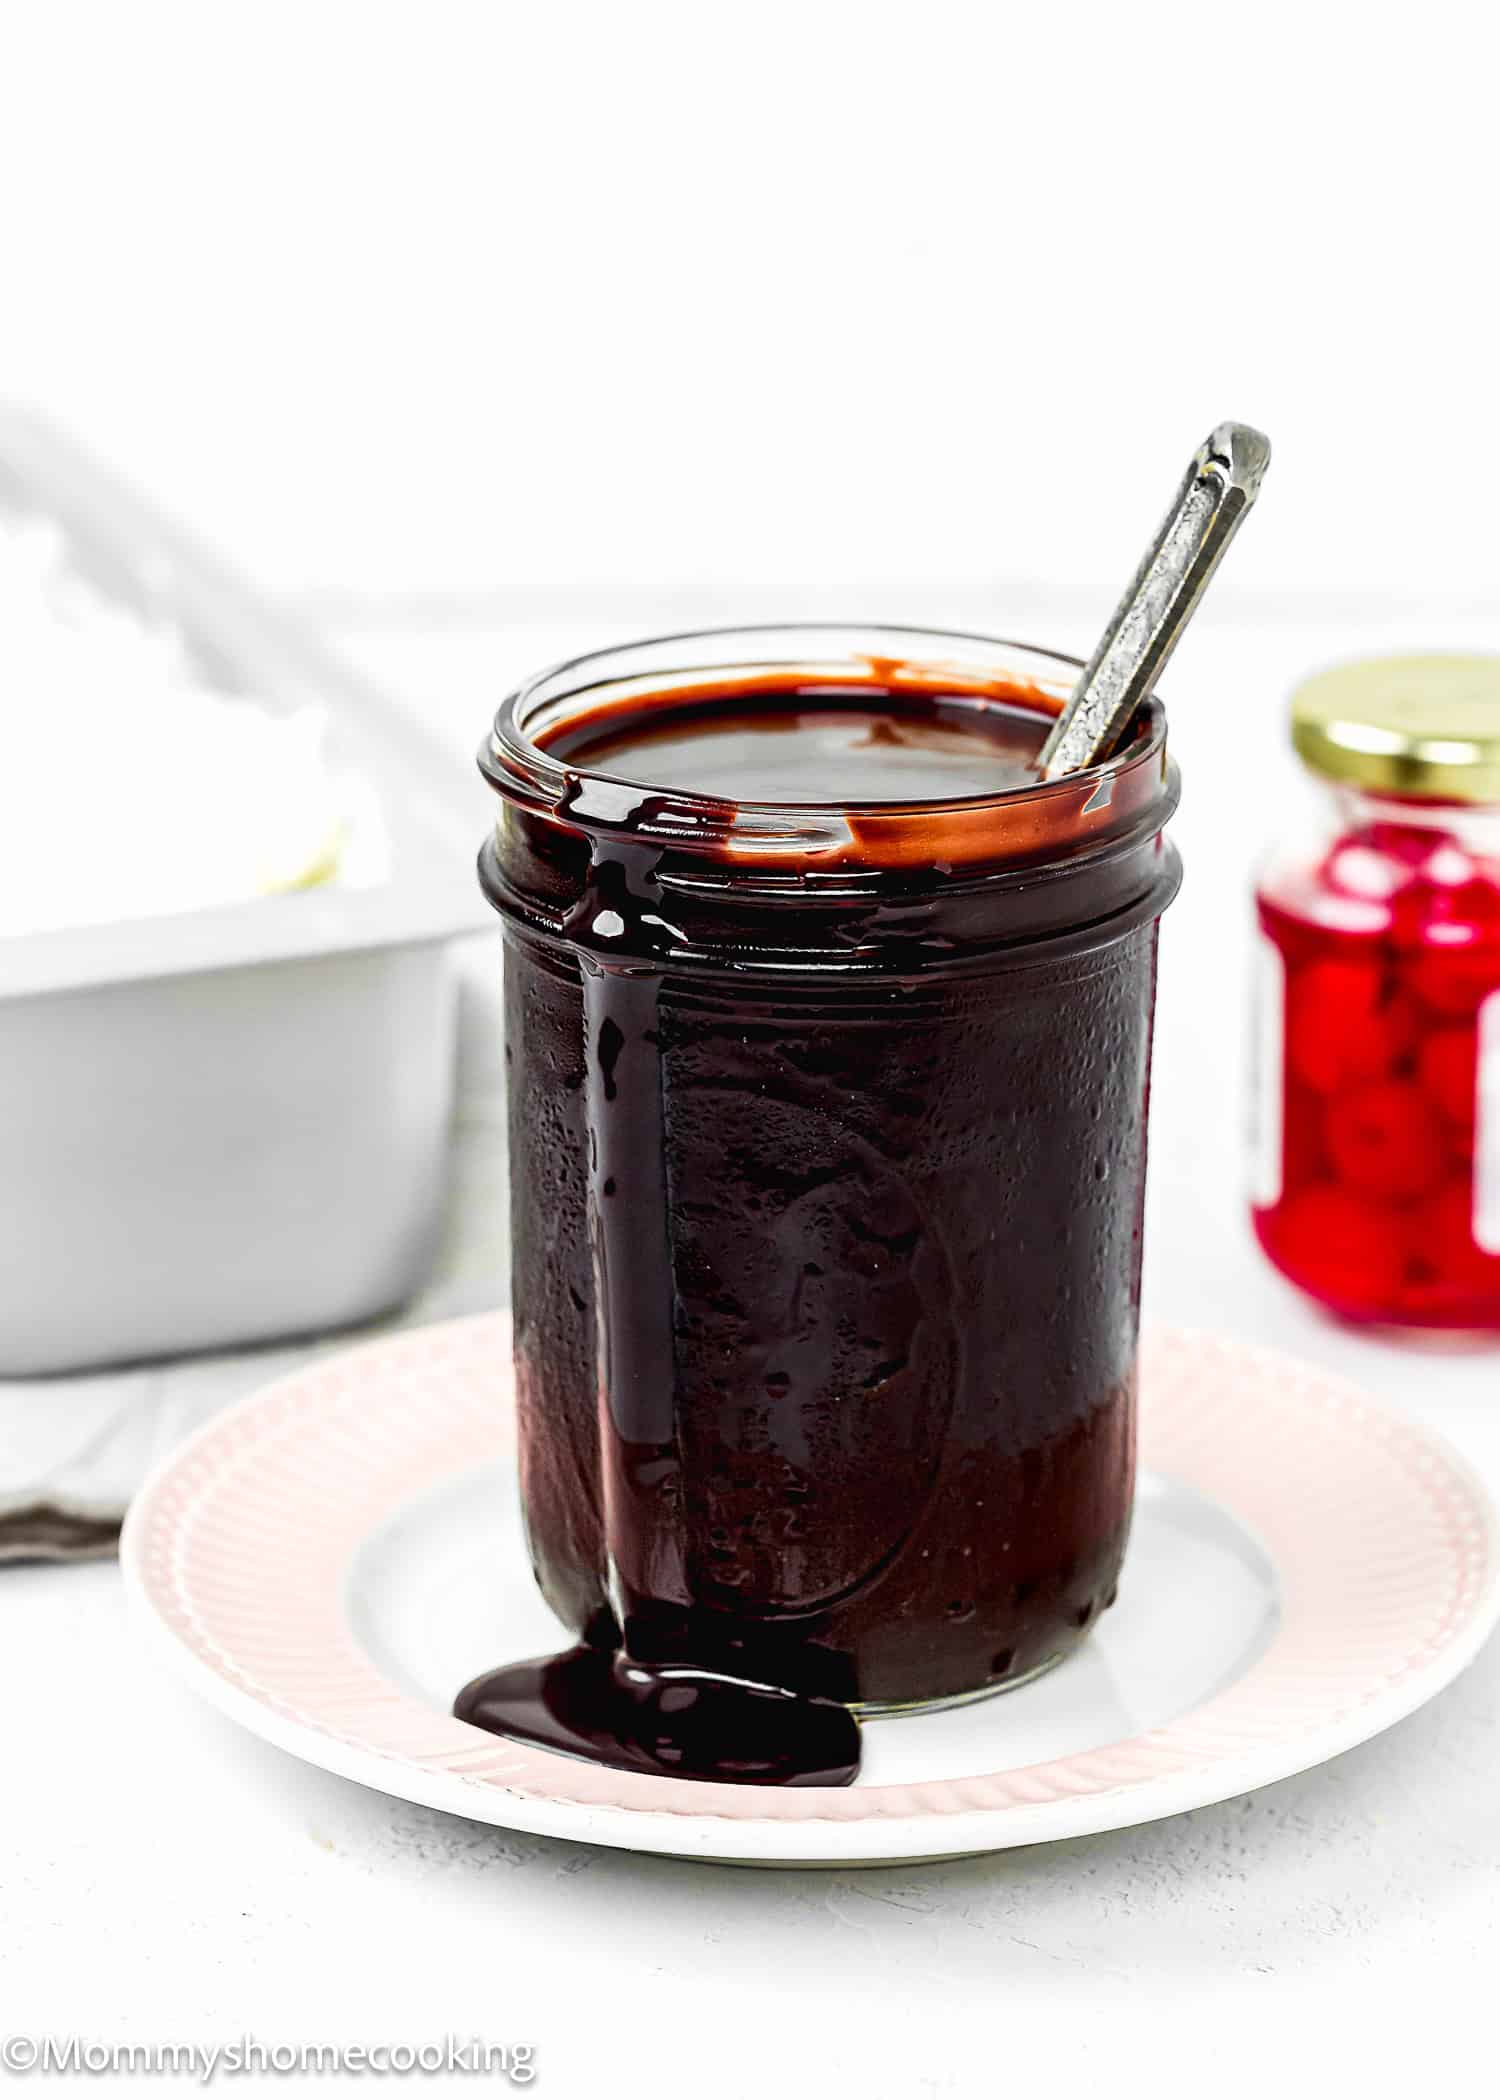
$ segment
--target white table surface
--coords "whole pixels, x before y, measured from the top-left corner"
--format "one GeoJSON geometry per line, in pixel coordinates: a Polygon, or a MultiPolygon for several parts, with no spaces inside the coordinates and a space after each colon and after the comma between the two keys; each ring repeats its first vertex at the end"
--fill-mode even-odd
{"type": "MultiPolygon", "coordinates": [[[[450,2033],[537,2045],[540,2090],[571,2095],[815,2093],[838,2084],[878,2095],[1157,2088],[1237,2092],[1324,2079],[1375,2091],[1494,2061],[1492,1996],[1500,1973],[1500,1644],[1428,1709],[1331,1765],[1248,1798],[1123,1833],[962,1863],[893,1871],[770,1873],[674,1863],[496,1831],[378,1796],[308,1768],[237,1731],[141,1663],[125,1627],[116,1567],[0,1568],[0,1641],[7,1693],[0,1753],[0,2030],[126,2040],[430,2042],[450,2033]]],[[[1250,864],[1296,794],[1296,769],[1283,750],[1282,694],[1298,672],[1332,655],[1397,644],[1496,642],[1494,626],[1367,608],[1313,622],[1290,609],[1277,618],[1204,616],[1167,685],[1188,794],[1177,829],[1189,876],[1163,933],[1147,1271],[1147,1320],[1200,1324],[1285,1347],[1347,1374],[1448,1435],[1500,1489],[1500,1351],[1390,1345],[1332,1327],[1277,1280],[1254,1250],[1243,1218],[1241,1147],[1250,864]]],[[[617,632],[646,631],[676,610],[620,606],[526,622],[481,609],[343,620],[333,629],[357,657],[417,704],[464,765],[496,693],[525,668],[617,632]]],[[[471,1007],[461,1193],[432,1309],[475,1310],[505,1289],[488,1020],[471,1007]]],[[[184,1421],[286,1360],[281,1353],[150,1373],[184,1421]]],[[[1040,603],[1008,628],[1086,644],[1086,613],[1040,603]]]]}

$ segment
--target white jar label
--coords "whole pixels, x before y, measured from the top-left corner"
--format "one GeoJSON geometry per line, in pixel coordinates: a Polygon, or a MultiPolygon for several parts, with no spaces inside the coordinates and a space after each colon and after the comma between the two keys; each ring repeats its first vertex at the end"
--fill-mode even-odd
{"type": "Polygon", "coordinates": [[[1487,1254],[1500,1254],[1500,992],[1489,994],[1479,1008],[1478,1023],[1473,1229],[1476,1245],[1487,1254]]]}
{"type": "Polygon", "coordinates": [[[1285,966],[1280,950],[1263,931],[1258,933],[1255,945],[1249,1079],[1250,1123],[1249,1161],[1251,1201],[1256,1208],[1272,1207],[1280,1201],[1282,1190],[1283,1150],[1283,1071],[1285,1051],[1285,966]]]}

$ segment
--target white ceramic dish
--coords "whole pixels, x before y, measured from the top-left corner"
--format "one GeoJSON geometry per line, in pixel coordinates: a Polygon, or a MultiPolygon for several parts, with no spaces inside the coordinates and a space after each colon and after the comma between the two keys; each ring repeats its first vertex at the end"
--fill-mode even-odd
{"type": "MultiPolygon", "coordinates": [[[[328,716],[330,760],[371,790],[390,852],[387,878],[362,887],[333,885],[179,913],[0,937],[0,1266],[0,1376],[34,1376],[334,1328],[399,1303],[423,1278],[437,1233],[453,1094],[456,988],[444,946],[449,936],[491,925],[472,867],[488,818],[485,790],[450,769],[398,710],[251,595],[190,540],[45,426],[0,404],[0,511],[56,526],[76,567],[109,601],[163,615],[226,691],[251,693],[272,712],[314,704],[328,716]]],[[[108,752],[80,750],[79,767],[108,765],[108,752]]],[[[80,836],[78,854],[100,854],[99,842],[80,836]]],[[[232,779],[204,789],[230,797],[232,779]]]]}
{"type": "Polygon", "coordinates": [[[1073,1659],[1036,1683],[974,1706],[867,1725],[865,1771],[852,1789],[763,1789],[641,1778],[496,1739],[450,1718],[446,1702],[480,1668],[557,1645],[559,1631],[534,1591],[516,1513],[508,1326],[498,1315],[411,1332],[329,1358],[259,1393],[210,1424],[147,1483],[127,1520],[121,1555],[137,1615],[163,1655],[230,1717],[298,1756],[385,1792],[500,1825],[623,1847],[748,1863],[841,1865],[960,1855],[1126,1826],[1230,1797],[1315,1764],[1375,1734],[1428,1700],[1471,1660],[1500,1612],[1500,1527],[1485,1491],[1454,1453],[1353,1390],[1297,1363],[1212,1337],[1168,1334],[1147,1340],[1142,1365],[1143,1494],[1119,1602],[1073,1659]]]}

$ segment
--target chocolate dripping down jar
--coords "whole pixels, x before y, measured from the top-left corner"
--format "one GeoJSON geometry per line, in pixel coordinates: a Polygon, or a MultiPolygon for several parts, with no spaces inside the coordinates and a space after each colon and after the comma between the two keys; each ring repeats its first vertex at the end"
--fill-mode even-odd
{"type": "Polygon", "coordinates": [[[539,1586],[568,1628],[648,1662],[689,1664],[883,1711],[956,1701],[1015,1685],[1063,1657],[1113,1598],[1130,1522],[1146,1123],[1158,921],[1181,876],[1163,829],[1178,797],[1159,705],[1147,702],[1114,760],[1073,777],[943,803],[751,804],[632,784],[563,757],[578,725],[701,703],[706,694],[830,684],[998,698],[1055,716],[1078,673],[1072,659],[984,638],[916,630],[803,626],[689,634],[598,653],[542,675],[504,704],[480,762],[501,803],[481,880],[505,922],[515,1345],[524,1518],[539,1586]]]}

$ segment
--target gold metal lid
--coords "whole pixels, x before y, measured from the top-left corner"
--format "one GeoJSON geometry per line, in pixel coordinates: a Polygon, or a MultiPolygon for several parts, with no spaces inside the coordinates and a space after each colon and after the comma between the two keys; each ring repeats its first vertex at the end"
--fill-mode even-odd
{"type": "Polygon", "coordinates": [[[1444,800],[1500,804],[1500,655],[1433,654],[1364,659],[1331,667],[1307,679],[1294,690],[1291,701],[1292,741],[1302,760],[1324,776],[1375,792],[1444,800]]]}

